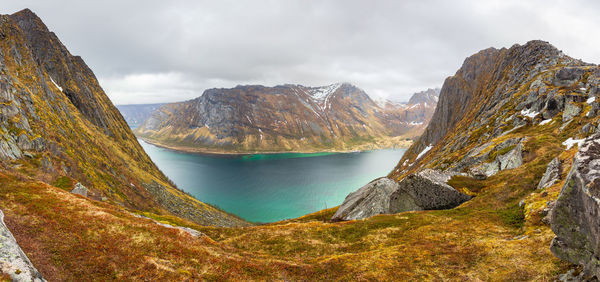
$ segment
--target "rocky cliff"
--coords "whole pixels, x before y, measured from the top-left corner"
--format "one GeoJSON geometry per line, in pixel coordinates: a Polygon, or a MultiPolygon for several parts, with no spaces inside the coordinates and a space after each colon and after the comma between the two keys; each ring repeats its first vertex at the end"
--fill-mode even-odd
{"type": "MultiPolygon", "coordinates": [[[[557,237],[552,244],[552,252],[560,258],[584,267],[580,279],[593,279],[599,274],[597,245],[598,239],[597,206],[594,186],[598,179],[595,166],[598,135],[591,135],[599,130],[600,67],[567,56],[553,46],[544,41],[531,41],[524,45],[515,45],[510,48],[484,50],[466,59],[455,75],[447,78],[441,90],[438,104],[430,123],[424,133],[410,148],[388,177],[399,185],[427,171],[440,175],[451,175],[442,182],[473,198],[453,210],[472,215],[479,212],[493,212],[505,217],[511,214],[506,223],[516,226],[522,240],[531,240],[530,247],[544,252],[547,257],[552,231],[548,228],[550,223],[557,237]]],[[[390,202],[413,203],[417,197],[406,192],[400,199],[386,196],[398,188],[375,189],[370,185],[348,196],[336,215],[350,215],[347,219],[363,218],[381,213],[393,213],[390,202]],[[376,205],[384,208],[373,209],[376,205]]],[[[431,184],[418,184],[412,190],[426,192],[431,190],[431,184]]],[[[445,196],[431,195],[427,201],[434,203],[445,196]]],[[[423,206],[414,206],[408,210],[421,210],[423,206]]]]}
{"type": "Polygon", "coordinates": [[[282,85],[273,87],[255,86],[240,86],[229,89],[209,89],[196,99],[179,103],[168,104],[153,113],[135,133],[153,143],[187,150],[208,151],[249,152],[260,151],[307,151],[368,149],[403,145],[404,139],[414,137],[421,133],[432,114],[436,102],[430,97],[436,93],[429,93],[430,100],[424,101],[417,100],[410,104],[388,103],[379,106],[364,91],[350,84],[345,83],[319,87],[307,87],[299,85],[282,85]]]}
{"type": "Polygon", "coordinates": [[[132,209],[150,211],[160,214],[174,214],[204,224],[231,225],[245,224],[242,221],[194,199],[178,190],[157,168],[143,150],[120,114],[103,91],[94,74],[80,57],[73,56],[60,41],[31,10],[24,10],[12,15],[0,15],[0,166],[2,170],[27,179],[33,179],[55,185],[71,192],[76,183],[86,187],[88,198],[110,202],[132,209]],[[178,199],[165,206],[160,198],[162,194],[178,199]],[[155,182],[161,189],[148,190],[144,186],[155,182]],[[183,212],[192,210],[200,212],[183,212]]]}

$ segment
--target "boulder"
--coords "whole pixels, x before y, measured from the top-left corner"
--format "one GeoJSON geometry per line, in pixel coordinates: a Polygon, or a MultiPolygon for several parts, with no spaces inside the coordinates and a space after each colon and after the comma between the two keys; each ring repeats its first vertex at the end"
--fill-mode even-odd
{"type": "Polygon", "coordinates": [[[518,167],[522,165],[523,164],[522,153],[522,143],[518,143],[513,149],[506,153],[497,157],[497,160],[499,164],[500,168],[500,170],[513,169],[518,167]]]}
{"type": "Polygon", "coordinates": [[[472,198],[472,197],[457,191],[446,183],[449,179],[445,175],[433,170],[426,170],[419,173],[409,175],[400,182],[398,189],[391,194],[390,203],[390,213],[395,213],[418,210],[426,210],[447,209],[455,207],[472,198]]]}
{"type": "Polygon", "coordinates": [[[87,197],[88,191],[88,190],[85,186],[78,182],[74,187],[71,192],[71,193],[80,195],[86,197],[87,197]]]}
{"type": "Polygon", "coordinates": [[[552,253],[559,258],[583,266],[584,279],[589,279],[600,276],[600,220],[600,134],[595,134],[584,141],[574,158],[573,164],[551,214],[551,228],[556,236],[553,240],[551,246],[552,253]]]}
{"type": "Polygon", "coordinates": [[[570,86],[581,78],[584,72],[584,70],[579,68],[563,68],[556,72],[554,78],[552,82],[554,86],[562,87],[566,86],[570,86]]]}
{"type": "Polygon", "coordinates": [[[332,221],[349,220],[360,219],[369,217],[380,214],[389,213],[390,199],[391,194],[398,189],[398,183],[386,177],[382,177],[374,180],[356,191],[349,194],[332,218],[332,221]]]}
{"type": "Polygon", "coordinates": [[[581,111],[581,108],[571,103],[567,103],[564,109],[562,119],[563,117],[563,121],[568,121],[572,119],[573,117],[578,116],[581,111]]]}
{"type": "Polygon", "coordinates": [[[541,189],[546,188],[551,186],[555,183],[560,180],[561,175],[562,171],[562,166],[560,161],[558,157],[556,157],[549,163],[545,172],[537,187],[537,189],[541,189]]]}
{"type": "Polygon", "coordinates": [[[380,214],[390,214],[408,211],[440,209],[454,208],[472,197],[457,191],[446,183],[454,173],[445,173],[433,170],[427,169],[418,173],[409,175],[403,179],[398,183],[388,178],[380,178],[373,181],[354,192],[348,195],[333,217],[332,221],[350,220],[361,219],[380,214]]]}
{"type": "Polygon", "coordinates": [[[9,275],[12,281],[33,281],[37,282],[46,281],[34,266],[20,247],[4,222],[4,214],[0,210],[0,269],[2,273],[9,275]]]}

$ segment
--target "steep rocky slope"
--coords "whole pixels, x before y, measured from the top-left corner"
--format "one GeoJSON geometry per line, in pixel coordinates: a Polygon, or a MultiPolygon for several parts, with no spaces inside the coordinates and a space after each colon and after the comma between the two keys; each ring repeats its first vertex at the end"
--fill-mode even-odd
{"type": "MultiPolygon", "coordinates": [[[[516,45],[507,49],[486,49],[468,58],[454,76],[447,78],[441,91],[437,109],[424,133],[410,148],[388,178],[401,184],[426,172],[445,177],[444,182],[460,192],[474,197],[453,210],[465,212],[468,216],[484,211],[505,214],[517,225],[522,240],[532,240],[532,246],[550,260],[550,222],[558,237],[554,240],[552,250],[557,256],[569,262],[585,266],[580,278],[589,279],[598,274],[597,247],[598,236],[596,214],[597,209],[595,186],[599,176],[596,172],[597,144],[598,134],[583,143],[583,139],[598,131],[598,116],[600,89],[600,67],[568,57],[547,42],[531,41],[524,45],[516,45]],[[575,160],[574,156],[581,144],[582,148],[575,160]]],[[[371,215],[377,205],[376,213],[394,213],[394,205],[417,201],[415,195],[392,198],[393,193],[364,186],[360,199],[350,194],[340,209],[350,205],[357,206],[349,214],[361,214],[360,219],[371,215]],[[372,199],[384,199],[377,202],[372,199]]],[[[429,187],[419,186],[412,189],[425,193],[429,187]]],[[[430,202],[438,201],[439,194],[429,197],[430,202]]],[[[403,190],[396,187],[390,191],[403,190]]],[[[418,206],[411,210],[423,209],[418,206]]]]}
{"type": "Polygon", "coordinates": [[[153,143],[184,150],[203,151],[244,152],[267,151],[307,151],[368,149],[397,146],[404,144],[404,139],[414,137],[421,133],[432,114],[435,107],[435,100],[417,101],[408,104],[386,103],[380,106],[376,103],[362,90],[352,85],[344,83],[320,87],[307,87],[299,85],[284,85],[272,87],[256,86],[240,86],[230,89],[209,89],[196,99],[179,103],[168,104],[160,108],[136,130],[136,134],[153,143]]]}
{"type": "Polygon", "coordinates": [[[133,209],[175,214],[203,224],[236,225],[244,223],[240,220],[198,201],[176,189],[147,156],[121,116],[105,94],[93,73],[80,57],[71,55],[54,33],[50,32],[40,19],[28,9],[11,15],[0,15],[0,166],[2,170],[25,179],[37,180],[71,190],[77,182],[86,187],[88,198],[111,202],[133,209]]]}
{"type": "Polygon", "coordinates": [[[116,105],[116,107],[120,112],[123,117],[129,126],[134,129],[142,125],[143,122],[150,117],[152,113],[165,104],[163,103],[158,103],[156,104],[140,104],[120,105],[116,105]]]}

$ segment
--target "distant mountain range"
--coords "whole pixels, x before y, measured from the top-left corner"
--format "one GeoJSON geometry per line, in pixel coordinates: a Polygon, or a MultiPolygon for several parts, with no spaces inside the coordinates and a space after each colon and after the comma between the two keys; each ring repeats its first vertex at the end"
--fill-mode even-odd
{"type": "Polygon", "coordinates": [[[421,134],[435,110],[438,90],[431,89],[414,95],[408,103],[385,101],[374,101],[362,89],[347,83],[341,83],[318,87],[311,87],[290,84],[268,87],[257,85],[239,86],[229,89],[208,89],[198,98],[183,102],[166,104],[155,110],[150,110],[157,105],[135,105],[119,106],[125,119],[134,127],[138,124],[141,117],[148,117],[135,131],[138,136],[154,144],[187,151],[222,152],[301,151],[342,151],[404,146],[408,145],[406,139],[413,138],[421,134]]]}
{"type": "Polygon", "coordinates": [[[149,118],[152,113],[159,108],[165,104],[163,103],[157,103],[155,104],[144,104],[122,105],[116,105],[117,108],[121,113],[128,125],[133,129],[138,127],[148,118],[149,118]]]}

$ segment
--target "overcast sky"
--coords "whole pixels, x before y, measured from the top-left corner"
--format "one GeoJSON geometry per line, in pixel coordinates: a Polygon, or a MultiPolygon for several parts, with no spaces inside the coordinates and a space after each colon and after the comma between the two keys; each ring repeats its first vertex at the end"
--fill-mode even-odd
{"type": "Polygon", "coordinates": [[[233,87],[239,84],[260,84],[269,86],[288,83],[317,86],[340,82],[351,82],[373,96],[393,97],[400,100],[407,100],[413,92],[441,86],[445,78],[455,73],[467,56],[487,47],[509,47],[516,43],[522,44],[533,39],[547,40],[570,56],[594,63],[600,63],[600,0],[565,1],[542,0],[452,1],[315,1],[300,0],[262,1],[141,1],[104,0],[100,1],[56,1],[0,0],[1,13],[9,14],[27,7],[34,11],[61,40],[74,55],[80,55],[92,69],[114,104],[148,103],[181,101],[200,96],[206,88],[233,87]]]}

